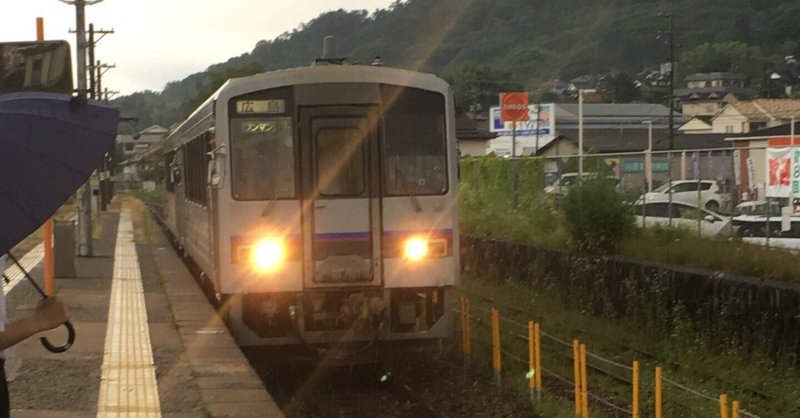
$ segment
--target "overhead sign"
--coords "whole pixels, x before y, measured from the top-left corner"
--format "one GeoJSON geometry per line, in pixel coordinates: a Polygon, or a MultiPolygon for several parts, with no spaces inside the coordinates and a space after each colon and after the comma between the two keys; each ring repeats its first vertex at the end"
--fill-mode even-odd
{"type": "Polygon", "coordinates": [[[70,46],[66,41],[45,41],[41,42],[31,41],[25,42],[0,43],[0,94],[24,91],[40,91],[67,94],[72,93],[73,89],[72,80],[70,46]]]}
{"type": "Polygon", "coordinates": [[[521,122],[529,120],[528,109],[528,94],[524,92],[511,92],[507,93],[500,93],[500,98],[501,120],[505,122],[521,122]]]}

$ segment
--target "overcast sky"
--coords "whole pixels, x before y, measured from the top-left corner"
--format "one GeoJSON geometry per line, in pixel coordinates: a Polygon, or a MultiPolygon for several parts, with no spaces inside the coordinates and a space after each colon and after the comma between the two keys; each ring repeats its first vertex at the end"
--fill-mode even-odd
{"type": "MultiPolygon", "coordinates": [[[[161,91],[167,82],[180,80],[211,65],[251,51],[258,40],[270,40],[284,32],[289,31],[327,11],[343,8],[347,10],[364,9],[370,12],[389,6],[394,0],[299,0],[294,1],[262,0],[106,0],[86,7],[86,25],[93,22],[95,29],[114,30],[114,34],[107,35],[97,44],[96,59],[117,66],[104,75],[103,86],[125,95],[144,90],[161,91]]],[[[19,0],[12,3],[8,0],[0,9],[0,42],[28,40],[36,40],[36,17],[44,17],[45,39],[68,39],[75,53],[75,34],[68,31],[76,29],[75,7],[56,0],[19,0]]]]}

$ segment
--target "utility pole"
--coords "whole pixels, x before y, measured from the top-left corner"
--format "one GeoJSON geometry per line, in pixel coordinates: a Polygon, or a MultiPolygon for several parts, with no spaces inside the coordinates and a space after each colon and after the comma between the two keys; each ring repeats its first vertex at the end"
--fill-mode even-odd
{"type": "MultiPolygon", "coordinates": [[[[79,96],[85,96],[87,92],[86,44],[85,29],[85,6],[96,4],[103,0],[58,0],[66,4],[74,5],[76,9],[76,19],[77,49],[76,53],[77,63],[77,92],[79,96]]],[[[91,184],[88,180],[79,190],[78,233],[78,256],[92,256],[93,252],[92,248],[91,205],[92,192],[91,188],[91,184]]]]}
{"type": "Polygon", "coordinates": [[[683,16],[671,12],[669,13],[659,13],[659,17],[664,17],[668,19],[669,29],[665,32],[660,32],[659,38],[665,35],[667,39],[666,41],[669,51],[669,61],[670,65],[669,72],[669,82],[668,86],[669,92],[668,102],[669,106],[668,129],[668,150],[674,150],[674,109],[675,55],[675,46],[676,48],[675,37],[676,34],[674,26],[676,17],[681,17],[683,16]]]}
{"type": "MultiPolygon", "coordinates": [[[[98,59],[95,66],[95,49],[98,42],[107,34],[114,34],[113,30],[105,30],[101,29],[96,31],[93,24],[89,24],[89,42],[88,49],[89,65],[88,69],[89,73],[89,84],[90,98],[98,100],[102,100],[102,93],[101,80],[102,76],[107,69],[114,68],[114,66],[102,65],[98,59]],[[100,38],[95,39],[96,34],[100,34],[100,38]]],[[[98,185],[97,208],[101,211],[105,211],[110,198],[110,189],[106,186],[109,181],[107,157],[107,152],[98,167],[98,185]]]]}

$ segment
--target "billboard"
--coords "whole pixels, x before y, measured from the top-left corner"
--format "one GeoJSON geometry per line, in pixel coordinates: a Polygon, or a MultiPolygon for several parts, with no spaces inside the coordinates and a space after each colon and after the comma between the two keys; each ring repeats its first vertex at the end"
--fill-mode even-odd
{"type": "MultiPolygon", "coordinates": [[[[540,108],[538,112],[539,116],[537,121],[537,104],[528,104],[528,121],[516,122],[516,136],[537,136],[537,131],[540,136],[554,135],[555,129],[555,118],[553,112],[553,104],[539,104],[540,108]]],[[[500,107],[492,107],[490,110],[490,131],[500,136],[512,136],[512,122],[504,122],[501,117],[501,111],[500,107]]]]}

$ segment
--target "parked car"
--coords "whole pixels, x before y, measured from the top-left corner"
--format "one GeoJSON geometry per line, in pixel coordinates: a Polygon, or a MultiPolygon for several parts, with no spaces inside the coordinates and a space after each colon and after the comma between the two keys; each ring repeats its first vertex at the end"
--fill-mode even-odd
{"type": "MultiPolygon", "coordinates": [[[[560,196],[566,195],[570,187],[576,183],[578,179],[578,173],[564,173],[554,182],[551,185],[544,188],[545,194],[560,196]]],[[[607,180],[612,181],[615,187],[620,187],[620,179],[614,176],[608,175],[607,180]]],[[[597,174],[593,172],[584,172],[584,179],[592,178],[597,176],[597,174]]]]}
{"type": "Polygon", "coordinates": [[[657,200],[653,198],[644,203],[640,201],[634,206],[636,221],[638,226],[650,227],[655,225],[668,226],[697,230],[699,220],[701,236],[721,236],[730,234],[732,230],[732,224],[731,219],[709,210],[696,206],[698,205],[673,200],[672,204],[666,199],[657,200]]]}
{"type": "Polygon", "coordinates": [[[645,202],[666,201],[671,191],[673,202],[680,202],[699,206],[704,208],[713,212],[719,212],[722,208],[727,209],[726,212],[730,210],[731,193],[724,191],[724,186],[715,180],[680,180],[665,184],[653,190],[652,192],[643,194],[639,199],[645,202]],[[698,199],[698,186],[700,190],[698,199]]]}
{"type": "Polygon", "coordinates": [[[797,211],[798,206],[797,198],[793,204],[795,209],[789,217],[788,229],[784,230],[782,209],[789,204],[789,199],[783,199],[772,199],[771,204],[768,206],[766,201],[750,201],[741,203],[736,208],[733,220],[733,227],[744,242],[761,245],[766,245],[785,248],[793,250],[800,250],[800,215],[797,211]],[[767,234],[767,225],[769,225],[769,234],[767,234]]]}

